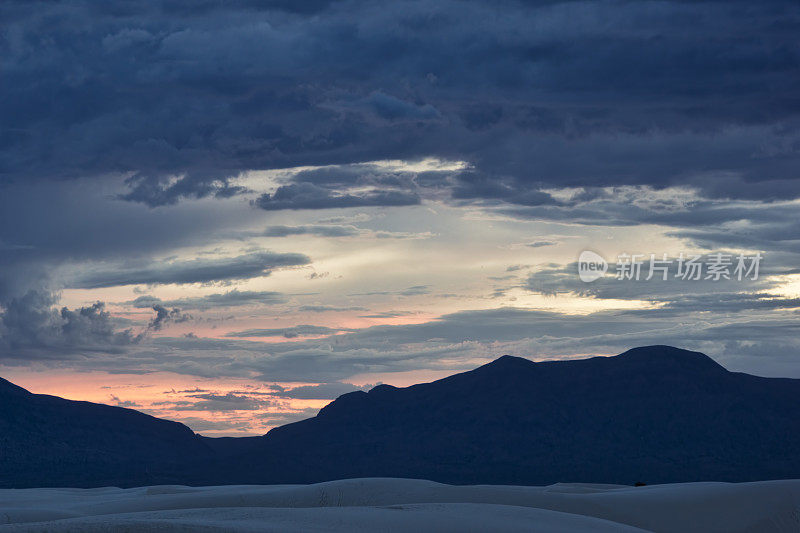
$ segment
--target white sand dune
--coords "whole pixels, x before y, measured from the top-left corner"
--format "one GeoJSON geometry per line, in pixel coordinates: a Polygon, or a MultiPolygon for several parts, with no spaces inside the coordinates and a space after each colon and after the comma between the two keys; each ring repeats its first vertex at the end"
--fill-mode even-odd
{"type": "Polygon", "coordinates": [[[346,480],[307,485],[187,487],[181,486],[160,486],[125,489],[0,489],[0,531],[56,532],[113,531],[136,532],[159,531],[327,531],[470,531],[627,532],[640,531],[673,532],[800,532],[800,479],[749,483],[691,483],[638,487],[586,484],[560,484],[544,487],[494,486],[450,486],[422,480],[371,478],[346,480]]]}

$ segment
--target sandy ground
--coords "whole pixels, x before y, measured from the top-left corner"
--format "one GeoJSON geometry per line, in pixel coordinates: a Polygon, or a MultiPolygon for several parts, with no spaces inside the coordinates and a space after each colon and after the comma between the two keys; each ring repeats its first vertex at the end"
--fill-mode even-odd
{"type": "Polygon", "coordinates": [[[369,478],[338,481],[308,485],[187,487],[181,486],[158,486],[127,489],[110,488],[88,489],[0,489],[0,531],[51,532],[90,532],[111,531],[134,532],[221,531],[306,532],[393,531],[511,532],[524,531],[571,532],[580,531],[605,532],[800,532],[800,480],[769,481],[752,483],[690,483],[638,487],[586,484],[560,484],[544,487],[492,486],[450,486],[422,480],[369,478]]]}

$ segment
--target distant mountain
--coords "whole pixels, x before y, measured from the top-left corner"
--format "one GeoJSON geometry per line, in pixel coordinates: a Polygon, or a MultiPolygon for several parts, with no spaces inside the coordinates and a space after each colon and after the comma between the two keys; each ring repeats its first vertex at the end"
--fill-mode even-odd
{"type": "Polygon", "coordinates": [[[411,477],[458,484],[548,484],[556,482],[657,483],[707,480],[741,481],[800,477],[800,380],[757,377],[728,371],[703,354],[665,346],[640,347],[614,357],[536,363],[507,355],[479,368],[430,383],[401,388],[384,385],[343,395],[322,409],[316,417],[274,429],[263,437],[212,439],[197,436],[187,427],[130,410],[33,394],[0,379],[0,486],[128,486],[148,484],[303,483],[354,477],[411,477]]]}
{"type": "Polygon", "coordinates": [[[0,378],[0,487],[66,486],[85,487],[109,485],[126,486],[177,482],[186,479],[186,472],[205,459],[212,459],[214,455],[204,440],[182,424],[157,418],[129,409],[34,394],[0,378]]]}
{"type": "Polygon", "coordinates": [[[384,476],[421,478],[450,483],[545,484],[556,482],[657,483],[708,480],[737,481],[800,477],[800,380],[768,378],[729,372],[704,354],[663,346],[635,348],[618,356],[538,363],[507,355],[474,370],[433,382],[404,388],[381,385],[368,392],[360,391],[342,395],[313,418],[271,430],[255,450],[240,455],[228,468],[239,481],[310,482],[349,477],[384,476]]]}

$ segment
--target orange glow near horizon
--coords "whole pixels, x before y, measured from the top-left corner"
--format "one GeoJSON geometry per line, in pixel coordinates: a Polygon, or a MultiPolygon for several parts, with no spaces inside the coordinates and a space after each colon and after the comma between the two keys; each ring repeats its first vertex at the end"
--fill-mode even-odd
{"type": "Polygon", "coordinates": [[[36,394],[47,394],[71,400],[92,402],[131,408],[162,418],[183,422],[197,432],[209,436],[242,436],[263,434],[273,427],[298,419],[312,416],[332,399],[310,400],[279,397],[271,387],[276,386],[289,389],[314,383],[285,382],[265,383],[242,378],[200,378],[165,372],[141,374],[113,374],[97,371],[79,373],[62,370],[35,371],[26,368],[0,366],[0,374],[7,380],[36,394]],[[233,401],[228,409],[223,402],[216,402],[214,409],[202,409],[203,395],[225,398],[227,394],[242,399],[241,405],[233,401]]]}

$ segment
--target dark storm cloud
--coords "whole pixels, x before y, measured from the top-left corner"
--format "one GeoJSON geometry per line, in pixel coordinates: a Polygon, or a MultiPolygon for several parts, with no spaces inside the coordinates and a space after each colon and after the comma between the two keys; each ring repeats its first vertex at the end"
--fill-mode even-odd
{"type": "MultiPolygon", "coordinates": [[[[0,42],[4,83],[0,92],[0,112],[5,119],[0,137],[0,173],[3,181],[126,173],[130,190],[121,197],[153,206],[171,204],[183,198],[225,197],[243,192],[229,180],[244,170],[434,156],[469,161],[488,182],[457,178],[455,193],[462,200],[492,199],[534,205],[553,203],[539,188],[557,186],[698,184],[706,196],[775,199],[797,196],[796,169],[800,160],[799,54],[796,47],[800,8],[795,2],[508,2],[452,1],[391,3],[363,1],[292,3],[135,1],[118,8],[78,0],[54,3],[4,2],[1,15],[6,29],[0,42]]],[[[257,202],[265,210],[406,204],[417,201],[413,191],[381,190],[358,194],[306,181],[285,185],[257,202]]]]}
{"type": "Polygon", "coordinates": [[[272,194],[265,193],[254,201],[255,205],[265,210],[345,208],[375,206],[400,206],[415,205],[420,203],[420,199],[416,194],[397,191],[373,191],[361,194],[354,194],[340,193],[309,183],[300,183],[281,186],[272,194]]]}
{"type": "MultiPolygon", "coordinates": [[[[331,165],[312,169],[302,170],[289,178],[272,193],[266,193],[253,201],[254,205],[266,210],[347,208],[378,206],[403,206],[419,204],[421,200],[415,180],[416,173],[382,168],[374,164],[354,164],[352,165],[331,165]]],[[[441,179],[447,179],[446,175],[439,174],[441,179]]]]}
{"type": "Polygon", "coordinates": [[[461,173],[455,176],[456,184],[452,191],[452,197],[457,200],[499,200],[513,204],[530,206],[549,205],[559,205],[560,202],[556,201],[550,194],[538,190],[529,186],[521,187],[517,180],[505,180],[499,177],[486,175],[472,171],[461,173]]]}
{"type": "Polygon", "coordinates": [[[400,119],[413,120],[413,121],[439,118],[441,116],[438,110],[429,104],[417,104],[403,100],[380,91],[375,91],[368,96],[357,103],[371,109],[377,116],[390,121],[394,121],[400,119]]]}
{"type": "Polygon", "coordinates": [[[795,254],[800,253],[800,225],[796,221],[796,214],[786,215],[785,220],[776,220],[772,223],[756,224],[750,224],[744,227],[724,228],[713,227],[697,229],[681,229],[668,232],[667,234],[673,236],[690,240],[703,248],[711,249],[717,247],[725,246],[748,249],[757,249],[772,250],[795,254]]]}
{"type": "Polygon", "coordinates": [[[654,224],[670,228],[667,235],[685,239],[702,248],[741,248],[753,250],[770,250],[775,252],[800,253],[800,226],[797,222],[798,206],[795,202],[781,201],[768,202],[709,200],[684,189],[673,189],[668,192],[645,188],[636,187],[608,190],[586,189],[557,205],[499,207],[497,212],[515,219],[545,221],[588,226],[628,226],[654,224]]]}
{"type": "Polygon", "coordinates": [[[217,198],[226,198],[247,192],[245,187],[230,185],[227,178],[220,179],[216,176],[206,179],[198,178],[198,174],[183,175],[176,181],[168,185],[163,185],[161,180],[151,175],[144,176],[138,174],[127,179],[126,183],[130,186],[130,192],[118,196],[119,199],[143,203],[152,207],[175,204],[180,200],[186,198],[203,198],[209,196],[217,198]]]}
{"type": "Polygon", "coordinates": [[[84,288],[95,288],[139,284],[184,284],[246,279],[267,276],[276,268],[307,265],[311,260],[303,254],[260,251],[233,257],[208,259],[204,258],[184,261],[158,262],[136,267],[117,266],[113,268],[90,270],[78,277],[71,283],[71,287],[84,288]]]}
{"type": "MultiPolygon", "coordinates": [[[[66,353],[112,351],[115,358],[93,358],[87,365],[133,371],[164,369],[210,376],[236,372],[332,381],[368,370],[401,370],[437,365],[437,358],[494,357],[492,342],[518,342],[531,353],[577,353],[683,340],[691,346],[771,358],[766,368],[777,368],[779,354],[796,353],[796,316],[787,316],[793,301],[769,299],[763,286],[750,287],[753,297],[705,293],[681,301],[662,291],[647,295],[666,309],[592,314],[591,318],[507,310],[458,313],[416,326],[381,326],[328,339],[277,344],[190,338],[160,340],[149,348],[136,344],[133,332],[117,331],[102,305],[57,310],[58,267],[71,262],[83,273],[73,287],[226,281],[267,275],[274,268],[306,265],[310,259],[298,254],[251,253],[232,258],[154,262],[172,249],[212,242],[216,231],[240,227],[248,206],[234,177],[247,170],[325,165],[285,177],[252,204],[264,211],[414,205],[427,198],[498,208],[509,217],[588,225],[621,226],[657,224],[673,228],[674,234],[704,246],[800,252],[797,206],[784,202],[800,195],[799,4],[788,0],[765,2],[532,2],[448,1],[391,3],[366,1],[256,2],[131,1],[122,4],[73,0],[62,2],[7,1],[0,4],[0,70],[0,305],[4,311],[0,343],[5,353],[57,357],[66,353]],[[428,157],[469,162],[469,169],[450,172],[401,172],[354,164],[366,161],[428,157]],[[685,205],[665,199],[650,203],[641,201],[674,184],[696,187],[700,192],[685,205]],[[720,316],[697,318],[704,305],[737,312],[742,328],[720,316]],[[581,187],[585,189],[566,201],[549,188],[581,187]],[[622,185],[638,188],[640,195],[618,196],[622,185]],[[768,320],[757,314],[767,307],[781,316],[768,320]],[[199,210],[200,198],[220,207],[199,210]],[[752,333],[752,344],[730,340],[752,333]]],[[[300,310],[323,312],[356,308],[315,306],[300,310]]],[[[595,296],[635,297],[609,288],[595,296]]],[[[405,294],[425,294],[426,287],[405,290],[405,294]]]]}

